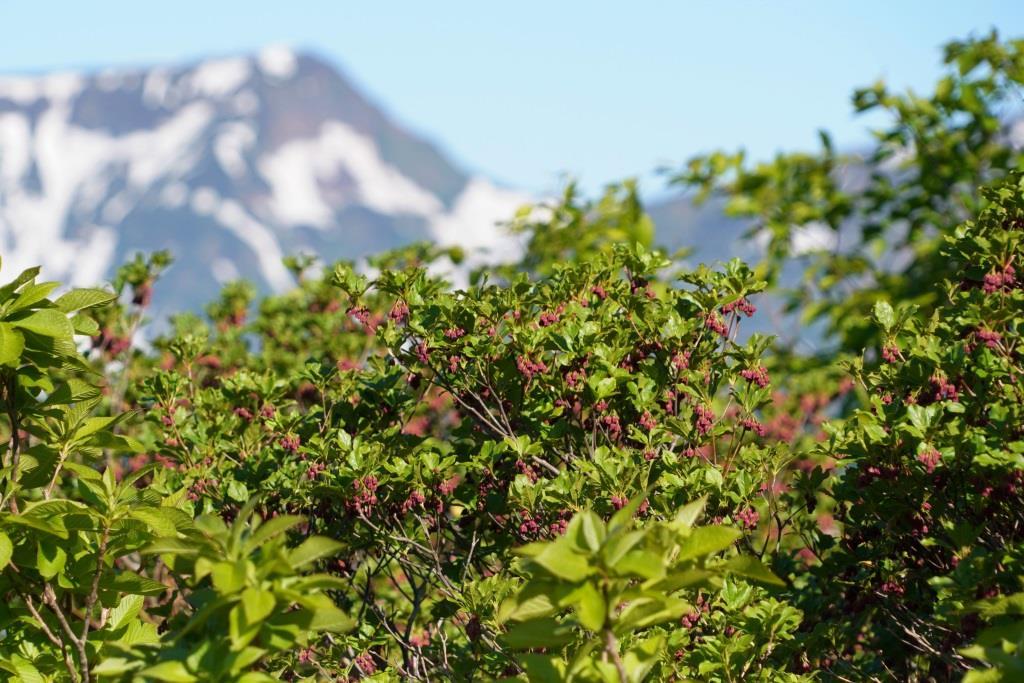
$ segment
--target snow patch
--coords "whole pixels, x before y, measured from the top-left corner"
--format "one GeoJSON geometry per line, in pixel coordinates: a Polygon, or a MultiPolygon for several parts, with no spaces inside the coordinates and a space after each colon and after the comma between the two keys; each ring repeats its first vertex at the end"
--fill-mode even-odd
{"type": "Polygon", "coordinates": [[[237,267],[231,260],[222,257],[218,257],[211,263],[211,271],[216,281],[222,285],[240,279],[241,275],[237,267]]]}
{"type": "Polygon", "coordinates": [[[117,225],[129,214],[135,203],[125,192],[120,192],[109,199],[103,207],[102,218],[105,223],[117,225]]]}
{"type": "Polygon", "coordinates": [[[235,121],[222,126],[213,146],[214,153],[220,165],[228,175],[237,178],[245,175],[248,168],[245,156],[246,152],[253,146],[257,138],[256,132],[251,124],[239,121],[235,121]]]}
{"type": "Polygon", "coordinates": [[[172,209],[176,209],[182,207],[188,199],[188,187],[183,183],[179,181],[175,181],[166,185],[160,193],[159,201],[161,205],[172,209]]]}
{"type": "Polygon", "coordinates": [[[251,89],[243,89],[234,97],[232,103],[235,115],[246,117],[254,116],[259,111],[259,98],[251,89]]]}
{"type": "Polygon", "coordinates": [[[84,244],[80,243],[69,272],[65,277],[73,287],[94,287],[106,277],[109,268],[113,261],[117,242],[117,233],[113,228],[105,226],[90,226],[87,230],[88,237],[84,240],[84,244]]]}
{"type": "Polygon", "coordinates": [[[191,198],[191,207],[194,212],[203,216],[208,216],[213,214],[218,207],[219,201],[219,195],[213,188],[207,187],[200,187],[193,192],[191,198]]]}
{"type": "Polygon", "coordinates": [[[66,101],[79,93],[84,85],[85,80],[80,74],[72,73],[57,73],[40,78],[18,77],[0,77],[0,99],[9,99],[23,105],[30,104],[40,99],[48,99],[58,101],[66,101]]]}
{"type": "Polygon", "coordinates": [[[167,104],[168,95],[171,87],[171,79],[169,71],[164,68],[156,68],[149,72],[145,77],[143,84],[143,102],[151,108],[157,108],[167,104]]]}
{"type": "Polygon", "coordinates": [[[238,90],[248,79],[251,73],[251,67],[248,59],[241,57],[205,61],[196,67],[188,80],[189,87],[194,94],[216,98],[228,96],[238,90]]]}
{"type": "Polygon", "coordinates": [[[258,57],[258,64],[263,73],[270,77],[283,80],[292,77],[297,69],[297,58],[295,54],[289,47],[281,45],[268,46],[261,51],[258,57]]]}
{"type": "Polygon", "coordinates": [[[259,171],[271,188],[270,211],[280,222],[293,226],[305,225],[323,228],[330,227],[334,212],[346,203],[361,205],[384,214],[409,214],[430,216],[440,212],[443,206],[438,198],[382,160],[373,140],[340,121],[329,121],[323,125],[317,138],[288,141],[259,161],[259,171]],[[323,188],[333,182],[344,187],[335,191],[333,207],[323,198],[323,188]],[[345,183],[343,173],[351,179],[351,183],[345,183]]]}
{"type": "Polygon", "coordinates": [[[237,201],[227,199],[220,201],[215,216],[216,220],[226,227],[242,241],[251,248],[257,258],[262,275],[266,281],[275,291],[282,292],[294,286],[294,280],[282,261],[284,255],[280,245],[271,230],[247,213],[237,201]]]}
{"type": "Polygon", "coordinates": [[[12,112],[0,114],[0,181],[6,183],[16,183],[28,171],[31,162],[30,143],[30,127],[27,117],[19,113],[12,112]]]}
{"type": "Polygon", "coordinates": [[[104,92],[111,92],[123,87],[125,78],[123,73],[110,69],[106,69],[99,73],[95,80],[97,87],[104,92]]]}
{"type": "MultiPolygon", "coordinates": [[[[0,246],[11,269],[42,265],[48,276],[75,282],[95,281],[105,273],[113,256],[116,233],[110,227],[85,224],[79,232],[86,237],[68,238],[64,230],[77,221],[88,221],[98,210],[105,224],[117,225],[136,205],[154,181],[194,153],[194,149],[213,112],[204,102],[187,107],[155,129],[135,131],[120,137],[70,124],[70,104],[65,100],[54,101],[40,113],[33,130],[9,114],[0,119],[0,180],[5,180],[0,203],[0,246]],[[30,167],[33,160],[40,188],[32,188],[19,181],[30,167]],[[116,196],[110,196],[110,178],[125,177],[125,183],[116,196]]],[[[62,86],[51,86],[51,92],[71,93],[73,81],[64,81],[62,86]]]]}
{"type": "Polygon", "coordinates": [[[435,240],[442,245],[458,245],[472,252],[480,252],[477,256],[504,262],[519,258],[523,249],[517,238],[504,229],[501,223],[512,218],[519,207],[530,201],[529,195],[497,187],[487,179],[475,178],[469,181],[456,200],[450,213],[437,214],[430,222],[430,228],[435,240]]]}

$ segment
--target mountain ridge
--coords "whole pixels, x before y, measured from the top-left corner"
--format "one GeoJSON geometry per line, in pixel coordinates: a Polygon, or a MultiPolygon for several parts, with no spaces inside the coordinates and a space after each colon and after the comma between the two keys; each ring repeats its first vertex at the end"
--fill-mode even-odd
{"type": "Polygon", "coordinates": [[[11,269],[41,262],[46,276],[83,284],[101,280],[133,252],[169,248],[177,258],[154,302],[157,309],[198,308],[227,280],[244,277],[271,291],[291,285],[291,276],[280,262],[284,254],[311,250],[326,260],[354,258],[421,238],[499,252],[517,247],[494,226],[530,198],[458,169],[435,145],[410,133],[361,94],[332,64],[310,53],[275,47],[253,55],[222,57],[182,65],[37,76],[0,76],[0,246],[11,269]]]}

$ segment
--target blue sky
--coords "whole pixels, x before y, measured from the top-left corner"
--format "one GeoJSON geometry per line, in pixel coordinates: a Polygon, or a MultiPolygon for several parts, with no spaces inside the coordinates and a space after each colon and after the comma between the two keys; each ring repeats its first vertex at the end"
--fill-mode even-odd
{"type": "Polygon", "coordinates": [[[542,191],[558,186],[562,172],[579,176],[588,189],[628,175],[645,175],[648,189],[658,188],[650,169],[717,147],[745,147],[758,158],[778,150],[812,148],[819,126],[834,131],[838,144],[851,147],[867,140],[865,119],[850,116],[849,95],[852,89],[881,77],[898,87],[927,87],[940,71],[940,45],[948,39],[997,28],[1006,36],[1024,35],[1024,2],[985,0],[939,2],[918,0],[689,2],[522,0],[507,3],[446,1],[340,2],[189,0],[156,3],[107,1],[50,3],[0,0],[0,72],[36,72],[59,68],[154,63],[249,51],[274,42],[314,50],[338,63],[371,97],[406,125],[440,143],[461,165],[523,189],[542,191]]]}

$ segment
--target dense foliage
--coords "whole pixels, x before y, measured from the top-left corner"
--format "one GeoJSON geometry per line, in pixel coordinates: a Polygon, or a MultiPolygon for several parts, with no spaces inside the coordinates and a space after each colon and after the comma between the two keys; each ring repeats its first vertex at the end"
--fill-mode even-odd
{"type": "Polygon", "coordinates": [[[288,293],[260,298],[245,282],[228,285],[203,318],[185,313],[143,347],[134,344],[168,255],[141,256],[122,268],[110,289],[56,291],[29,269],[0,290],[0,422],[5,445],[0,475],[0,676],[12,681],[509,680],[554,681],[1013,681],[1024,676],[1024,370],[1022,366],[1024,183],[1004,108],[1024,74],[1024,45],[991,37],[949,46],[951,70],[931,98],[892,95],[880,85],[857,94],[857,107],[891,110],[895,121],[868,158],[789,154],[750,170],[740,158],[716,153],[693,161],[676,179],[728,197],[730,211],[755,218],[752,235],[769,234],[766,262],[684,268],[653,246],[652,226],[629,182],[588,203],[572,187],[552,206],[525,208],[511,223],[526,245],[519,262],[476,269],[460,289],[440,275],[460,262],[459,252],[420,244],[356,264],[289,258],[299,284],[288,293]],[[807,319],[827,318],[824,352],[802,357],[747,329],[759,297],[779,295],[778,273],[795,260],[808,268],[807,286],[790,297],[807,319]],[[811,226],[857,237],[840,247],[795,254],[793,235],[811,226]]]}

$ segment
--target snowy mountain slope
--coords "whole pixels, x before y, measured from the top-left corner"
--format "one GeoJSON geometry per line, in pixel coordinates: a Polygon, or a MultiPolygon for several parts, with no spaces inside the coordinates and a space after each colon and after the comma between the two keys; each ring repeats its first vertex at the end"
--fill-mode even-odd
{"type": "Polygon", "coordinates": [[[177,259],[158,291],[157,309],[195,308],[211,298],[222,281],[245,276],[267,289],[285,289],[292,279],[280,262],[283,255],[311,250],[326,260],[352,258],[418,239],[496,250],[512,248],[495,227],[528,197],[462,173],[433,146],[406,132],[360,95],[334,67],[314,57],[274,47],[255,56],[214,59],[187,66],[92,74],[59,74],[34,78],[0,77],[0,247],[6,271],[41,263],[47,276],[77,284],[95,284],[134,252],[169,248],[177,259]]]}

